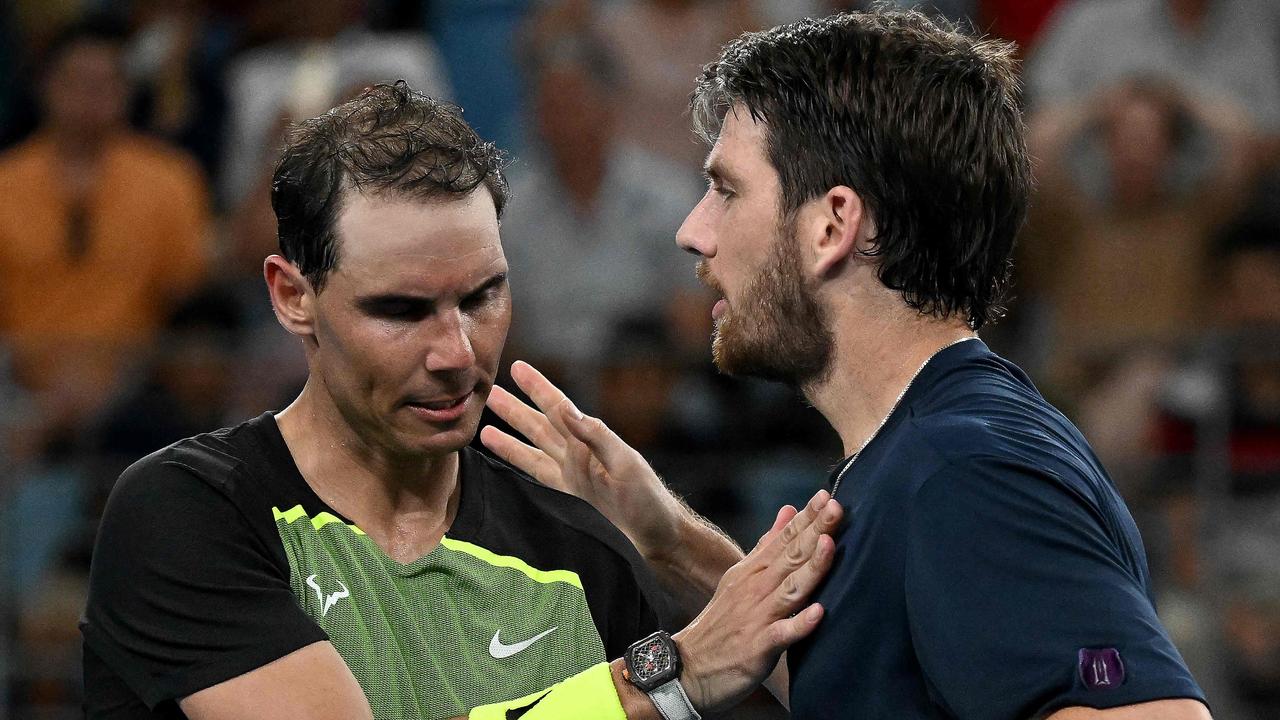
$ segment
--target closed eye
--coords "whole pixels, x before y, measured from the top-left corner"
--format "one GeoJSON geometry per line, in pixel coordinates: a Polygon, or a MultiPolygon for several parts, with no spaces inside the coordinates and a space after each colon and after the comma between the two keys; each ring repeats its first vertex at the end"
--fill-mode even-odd
{"type": "Polygon", "coordinates": [[[482,308],[500,296],[507,283],[507,274],[499,273],[491,278],[483,285],[462,299],[460,306],[464,311],[472,311],[482,308]]]}
{"type": "Polygon", "coordinates": [[[426,317],[434,311],[434,302],[428,299],[405,297],[390,296],[364,299],[359,303],[362,310],[367,314],[374,317],[395,320],[415,321],[426,317]]]}

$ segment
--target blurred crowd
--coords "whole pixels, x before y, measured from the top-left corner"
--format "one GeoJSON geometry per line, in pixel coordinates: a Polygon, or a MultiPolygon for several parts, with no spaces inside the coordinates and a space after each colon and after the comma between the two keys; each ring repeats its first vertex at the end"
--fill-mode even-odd
{"type": "MultiPolygon", "coordinates": [[[[502,223],[516,317],[504,358],[532,361],[645,454],[690,503],[743,541],[754,542],[780,504],[806,499],[841,455],[837,437],[788,387],[719,377],[709,362],[710,299],[672,238],[702,191],[702,156],[684,111],[694,75],[725,41],[745,31],[864,3],[798,0],[10,0],[0,8],[0,719],[79,717],[78,630],[95,522],[117,473],[132,461],[176,440],[286,406],[306,379],[301,347],[276,324],[261,280],[261,260],[277,248],[268,190],[277,146],[289,122],[318,114],[376,82],[405,79],[416,89],[453,100],[482,135],[509,151],[513,198],[502,223]]],[[[1111,472],[1143,529],[1164,619],[1222,718],[1280,718],[1280,5],[1272,0],[952,0],[913,4],[1019,45],[1038,191],[1019,250],[1008,317],[982,334],[989,344],[1027,369],[1044,393],[1079,424],[1111,472]]]]}

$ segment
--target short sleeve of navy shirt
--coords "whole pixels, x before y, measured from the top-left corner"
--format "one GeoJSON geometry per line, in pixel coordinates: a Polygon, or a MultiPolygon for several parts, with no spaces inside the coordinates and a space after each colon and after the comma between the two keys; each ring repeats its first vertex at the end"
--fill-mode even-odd
{"type": "Polygon", "coordinates": [[[1024,720],[1072,706],[1107,708],[1169,698],[1205,699],[1156,615],[1145,556],[1137,528],[1108,476],[1078,430],[1040,396],[1026,376],[975,338],[943,350],[926,365],[878,435],[852,464],[844,463],[836,496],[847,512],[832,573],[817,595],[827,613],[817,633],[790,650],[792,712],[796,718],[956,718],[978,720],[1024,720]]]}

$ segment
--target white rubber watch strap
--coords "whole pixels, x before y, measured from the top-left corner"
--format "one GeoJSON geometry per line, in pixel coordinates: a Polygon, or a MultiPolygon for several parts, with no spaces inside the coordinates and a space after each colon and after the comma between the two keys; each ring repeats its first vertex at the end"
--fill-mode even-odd
{"type": "Polygon", "coordinates": [[[660,713],[665,720],[702,720],[690,701],[678,679],[670,680],[654,689],[649,695],[660,713]]]}

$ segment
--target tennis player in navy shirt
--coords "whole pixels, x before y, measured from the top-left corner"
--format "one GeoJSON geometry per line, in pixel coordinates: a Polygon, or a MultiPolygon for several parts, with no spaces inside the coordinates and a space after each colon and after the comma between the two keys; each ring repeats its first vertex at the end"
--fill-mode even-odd
{"type": "Polygon", "coordinates": [[[1074,426],[1042,398],[1025,374],[974,338],[943,349],[927,362],[877,435],[857,457],[843,461],[831,477],[850,522],[838,542],[837,564],[818,600],[828,611],[817,637],[790,650],[793,714],[803,718],[1032,718],[1069,706],[1122,706],[1159,698],[1201,698],[1201,693],[1156,616],[1142,543],[1133,521],[1102,466],[1074,426]]]}
{"type": "MultiPolygon", "coordinates": [[[[713,309],[713,357],[720,371],[793,383],[839,434],[845,453],[828,484],[846,514],[831,573],[815,598],[825,612],[817,631],[791,648],[777,670],[789,674],[789,692],[780,692],[796,719],[1203,720],[1210,715],[1204,697],[1157,617],[1142,543],[1128,510],[1087,442],[1015,366],[990,352],[976,332],[1002,315],[1015,238],[1026,216],[1031,180],[1012,45],[967,35],[915,12],[880,9],[796,22],[738,38],[701,72],[690,103],[696,129],[712,145],[704,166],[709,188],[677,233],[677,245],[699,257],[698,274],[720,297],[713,309]]],[[[535,423],[510,394],[495,389],[489,404],[534,443],[530,446],[489,427],[481,437],[496,452],[539,478],[589,498],[659,567],[695,565],[682,550],[681,507],[642,460],[597,420],[585,417],[531,368],[518,364],[512,375],[542,411],[535,423]]]]}

